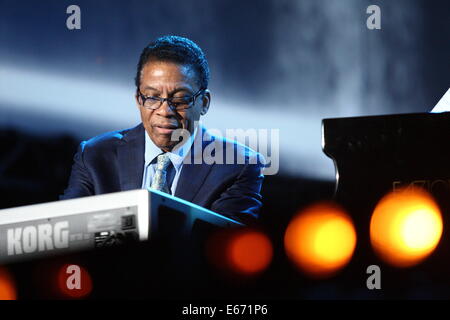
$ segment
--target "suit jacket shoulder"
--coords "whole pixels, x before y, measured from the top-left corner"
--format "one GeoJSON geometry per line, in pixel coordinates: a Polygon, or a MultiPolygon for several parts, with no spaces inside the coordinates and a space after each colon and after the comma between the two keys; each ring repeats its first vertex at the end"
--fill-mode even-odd
{"type": "Polygon", "coordinates": [[[143,133],[143,128],[142,123],[134,127],[126,129],[108,132],[99,135],[84,141],[80,144],[82,153],[87,149],[92,149],[106,151],[106,152],[111,150],[111,146],[115,144],[120,143],[125,139],[126,140],[130,138],[130,137],[134,137],[140,133],[144,134],[143,133]]]}
{"type": "Polygon", "coordinates": [[[80,143],[78,150],[74,157],[74,161],[71,174],[67,188],[59,199],[67,199],[140,188],[140,180],[142,176],[144,161],[144,129],[142,123],[137,126],[129,129],[109,132],[102,134],[80,143]]]}

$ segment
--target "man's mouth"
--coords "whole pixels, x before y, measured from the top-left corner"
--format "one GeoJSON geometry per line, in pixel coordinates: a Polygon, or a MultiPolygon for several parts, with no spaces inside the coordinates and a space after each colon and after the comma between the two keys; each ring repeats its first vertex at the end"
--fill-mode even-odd
{"type": "Polygon", "coordinates": [[[177,125],[170,124],[167,124],[163,125],[155,125],[154,128],[158,133],[163,134],[172,134],[173,131],[179,128],[178,127],[177,125]]]}

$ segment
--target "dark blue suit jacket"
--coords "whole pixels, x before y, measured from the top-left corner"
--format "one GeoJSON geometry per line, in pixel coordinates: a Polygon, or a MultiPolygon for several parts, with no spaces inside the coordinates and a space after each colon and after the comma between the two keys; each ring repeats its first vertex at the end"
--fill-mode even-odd
{"type": "MultiPolygon", "coordinates": [[[[260,154],[240,144],[215,136],[210,136],[212,141],[202,141],[202,151],[211,142],[222,144],[225,158],[225,150],[232,150],[246,160],[244,164],[206,164],[184,163],[177,185],[175,196],[191,202],[216,212],[246,223],[251,223],[257,218],[262,204],[260,192],[263,179],[262,171],[264,160],[260,154]]],[[[82,142],[74,158],[74,162],[68,186],[60,199],[68,199],[135,189],[141,188],[144,165],[145,133],[144,125],[140,124],[134,128],[104,134],[82,142]]],[[[201,133],[206,132],[203,127],[201,133]]]]}

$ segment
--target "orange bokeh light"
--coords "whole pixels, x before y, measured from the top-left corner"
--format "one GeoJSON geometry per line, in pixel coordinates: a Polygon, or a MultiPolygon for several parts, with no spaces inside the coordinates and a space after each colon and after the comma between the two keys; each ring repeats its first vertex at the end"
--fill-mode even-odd
{"type": "Polygon", "coordinates": [[[356,244],[356,233],[351,218],[339,207],[331,203],[320,203],[311,206],[302,211],[291,221],[286,230],[284,241],[285,249],[288,256],[301,271],[314,278],[323,278],[332,276],[349,262],[353,254],[356,244]]]}
{"type": "Polygon", "coordinates": [[[430,194],[424,190],[416,187],[408,187],[391,193],[382,198],[376,207],[371,218],[370,229],[371,242],[374,249],[378,256],[391,265],[398,267],[407,267],[415,265],[421,262],[432,253],[438,244],[442,234],[443,228],[442,218],[439,207],[430,194]]]}
{"type": "Polygon", "coordinates": [[[0,267],[0,300],[16,300],[17,298],[17,294],[15,285],[12,277],[6,268],[2,267],[0,267]]]}
{"type": "Polygon", "coordinates": [[[240,280],[244,277],[250,279],[262,273],[268,267],[272,260],[273,254],[273,246],[268,236],[264,233],[255,229],[244,228],[242,229],[224,229],[211,235],[207,243],[207,256],[210,262],[218,269],[223,272],[225,276],[240,280]]]}
{"type": "Polygon", "coordinates": [[[272,245],[268,237],[263,233],[256,231],[246,231],[235,235],[231,240],[227,248],[229,261],[233,270],[239,273],[247,275],[251,275],[259,273],[267,268],[272,259],[273,253],[272,245]]]}

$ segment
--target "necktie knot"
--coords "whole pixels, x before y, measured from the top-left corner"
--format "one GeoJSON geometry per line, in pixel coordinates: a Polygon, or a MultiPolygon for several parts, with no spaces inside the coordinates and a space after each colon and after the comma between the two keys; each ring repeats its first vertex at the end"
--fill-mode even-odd
{"type": "Polygon", "coordinates": [[[160,154],[157,158],[157,161],[156,170],[166,170],[168,166],[170,163],[170,159],[168,154],[166,153],[162,153],[164,154],[160,154]]]}

